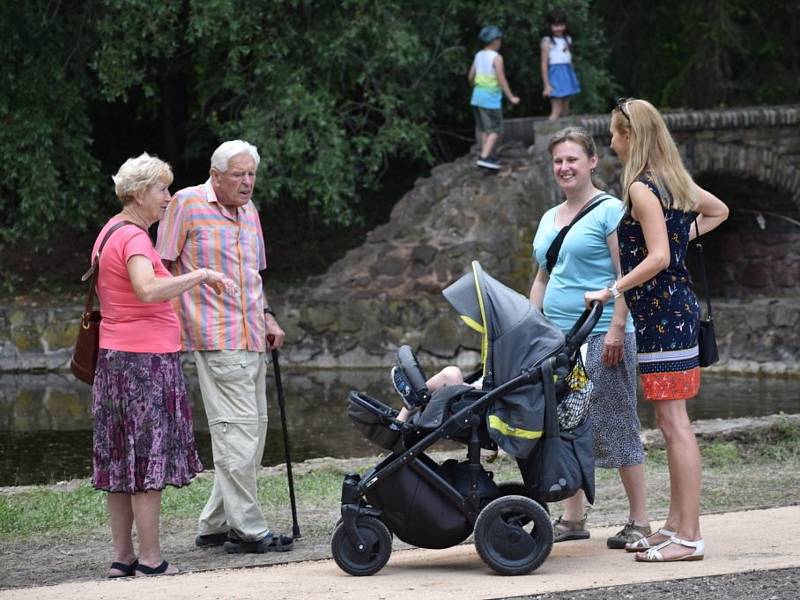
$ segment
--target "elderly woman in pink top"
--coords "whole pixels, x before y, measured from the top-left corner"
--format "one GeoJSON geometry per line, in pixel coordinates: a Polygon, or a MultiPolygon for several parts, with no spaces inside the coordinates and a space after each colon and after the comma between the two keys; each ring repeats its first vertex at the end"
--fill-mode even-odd
{"type": "Polygon", "coordinates": [[[171,198],[168,188],[174,178],[169,164],[146,154],[127,160],[114,177],[115,191],[122,204],[121,212],[112,217],[100,232],[91,253],[94,257],[105,239],[100,258],[97,291],[103,317],[100,329],[99,354],[92,392],[94,425],[92,485],[107,492],[113,547],[113,560],[108,577],[176,573],[177,569],[162,558],[159,543],[159,518],[162,490],[168,485],[185,486],[202,468],[196,449],[191,416],[179,359],[181,327],[169,300],[200,284],[211,286],[218,293],[236,293],[235,283],[221,273],[203,268],[174,278],[164,267],[148,235],[147,228],[161,218],[171,198]],[[132,525],[136,524],[140,551],[137,559],[132,540],[132,525]]]}

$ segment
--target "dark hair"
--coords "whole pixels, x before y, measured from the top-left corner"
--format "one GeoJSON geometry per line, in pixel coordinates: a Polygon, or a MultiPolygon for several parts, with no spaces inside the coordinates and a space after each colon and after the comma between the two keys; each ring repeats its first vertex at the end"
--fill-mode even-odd
{"type": "MultiPolygon", "coordinates": [[[[550,40],[551,44],[555,45],[555,41],[552,32],[552,26],[558,24],[563,24],[566,26],[564,34],[565,42],[569,32],[566,14],[562,9],[554,9],[547,14],[546,21],[546,36],[550,40]]],[[[567,50],[571,52],[571,45],[567,40],[567,50]]]]}

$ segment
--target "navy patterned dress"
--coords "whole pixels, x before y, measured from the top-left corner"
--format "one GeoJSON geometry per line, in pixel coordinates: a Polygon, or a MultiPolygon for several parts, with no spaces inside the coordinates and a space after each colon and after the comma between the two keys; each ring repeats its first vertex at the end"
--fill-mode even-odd
{"type": "MultiPolygon", "coordinates": [[[[693,398],[699,392],[700,377],[697,342],[697,332],[700,315],[699,304],[690,284],[690,278],[685,262],[690,229],[698,214],[665,207],[665,201],[650,178],[639,178],[661,202],[667,229],[670,252],[670,265],[648,281],[625,292],[625,299],[633,318],[637,341],[639,369],[645,396],[649,400],[672,400],[693,398]]],[[[623,275],[629,273],[648,255],[641,224],[633,218],[628,210],[617,227],[623,275]]]]}

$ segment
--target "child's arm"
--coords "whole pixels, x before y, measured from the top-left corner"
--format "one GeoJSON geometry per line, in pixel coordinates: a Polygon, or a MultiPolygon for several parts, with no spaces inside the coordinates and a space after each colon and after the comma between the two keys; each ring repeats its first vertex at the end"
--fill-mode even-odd
{"type": "Polygon", "coordinates": [[[543,97],[549,97],[552,93],[552,87],[550,86],[548,74],[549,58],[549,52],[550,44],[545,37],[540,45],[541,55],[540,66],[543,85],[543,97]]]}
{"type": "Polygon", "coordinates": [[[474,86],[474,82],[476,73],[476,69],[474,61],[473,62],[468,73],[468,80],[471,86],[474,86]]]}
{"type": "Polygon", "coordinates": [[[504,94],[511,104],[516,105],[520,102],[520,99],[514,95],[510,88],[505,75],[502,56],[498,54],[495,58],[493,63],[497,76],[498,81],[504,94]]]}

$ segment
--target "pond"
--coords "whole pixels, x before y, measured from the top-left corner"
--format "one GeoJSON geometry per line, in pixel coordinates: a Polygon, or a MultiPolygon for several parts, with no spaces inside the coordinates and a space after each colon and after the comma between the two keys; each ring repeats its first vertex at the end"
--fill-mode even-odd
{"type": "MultiPolygon", "coordinates": [[[[89,387],[66,374],[3,374],[0,378],[0,486],[46,483],[89,476],[91,469],[91,420],[89,387]]],[[[347,394],[353,389],[361,390],[394,406],[401,404],[390,384],[388,369],[296,371],[286,369],[282,371],[293,461],[325,456],[342,457],[375,455],[378,449],[358,435],[346,415],[347,394]]],[[[692,419],[728,418],[786,413],[800,413],[800,380],[704,375],[701,396],[688,404],[692,419]]],[[[278,406],[273,380],[268,383],[269,405],[269,432],[263,464],[274,465],[284,461],[278,406]]],[[[210,437],[196,379],[189,376],[187,383],[192,404],[197,438],[202,460],[207,467],[212,467],[210,437]]],[[[655,427],[652,407],[643,402],[639,409],[643,428],[655,427]]]]}

